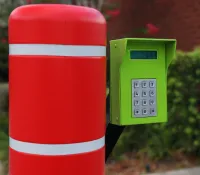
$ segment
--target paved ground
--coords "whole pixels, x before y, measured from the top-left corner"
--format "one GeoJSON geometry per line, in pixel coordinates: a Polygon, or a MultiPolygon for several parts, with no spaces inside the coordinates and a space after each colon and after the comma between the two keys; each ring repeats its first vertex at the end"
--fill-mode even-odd
{"type": "Polygon", "coordinates": [[[0,160],[0,175],[4,175],[3,170],[3,166],[0,160]]]}
{"type": "Polygon", "coordinates": [[[185,169],[175,171],[171,171],[164,173],[159,173],[147,174],[150,175],[200,175],[200,167],[197,168],[185,169]]]}

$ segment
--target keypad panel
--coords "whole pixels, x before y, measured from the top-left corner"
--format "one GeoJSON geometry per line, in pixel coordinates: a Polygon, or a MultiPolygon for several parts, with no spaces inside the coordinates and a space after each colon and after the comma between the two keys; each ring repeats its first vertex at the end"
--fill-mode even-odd
{"type": "Polygon", "coordinates": [[[156,98],[157,100],[156,87],[156,79],[135,79],[133,80],[132,81],[132,112],[134,117],[148,117],[157,116],[157,103],[156,98]]]}

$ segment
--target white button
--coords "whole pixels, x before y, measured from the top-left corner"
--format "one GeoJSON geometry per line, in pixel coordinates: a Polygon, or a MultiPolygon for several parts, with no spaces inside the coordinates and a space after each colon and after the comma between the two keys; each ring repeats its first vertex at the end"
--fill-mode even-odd
{"type": "Polygon", "coordinates": [[[142,91],[142,96],[145,97],[147,96],[147,91],[142,91]]]}
{"type": "Polygon", "coordinates": [[[155,114],[155,109],[153,108],[150,109],[150,114],[155,114]]]}
{"type": "Polygon", "coordinates": [[[150,81],[149,84],[149,85],[151,88],[155,87],[155,85],[154,81],[150,81]]]}
{"type": "Polygon", "coordinates": [[[135,91],[134,94],[135,97],[138,97],[139,96],[139,92],[137,91],[135,91]]]}
{"type": "Polygon", "coordinates": [[[142,82],[142,87],[145,88],[147,87],[147,82],[145,81],[142,82]]]}
{"type": "Polygon", "coordinates": [[[137,88],[139,88],[139,81],[135,81],[134,83],[134,87],[137,88]]]}
{"type": "Polygon", "coordinates": [[[147,109],[143,109],[142,112],[143,115],[146,115],[147,113],[147,109]]]}
{"type": "Polygon", "coordinates": [[[139,105],[139,100],[134,100],[134,105],[137,106],[139,105]]]}
{"type": "Polygon", "coordinates": [[[139,109],[135,109],[134,112],[135,115],[139,115],[140,113],[139,109]]]}
{"type": "Polygon", "coordinates": [[[142,100],[142,105],[145,106],[147,105],[147,100],[142,100]]]}
{"type": "Polygon", "coordinates": [[[150,105],[154,105],[155,103],[156,102],[152,99],[150,99],[149,102],[150,105]]]}
{"type": "Polygon", "coordinates": [[[151,97],[155,95],[155,94],[154,90],[150,90],[149,94],[151,97]]]}

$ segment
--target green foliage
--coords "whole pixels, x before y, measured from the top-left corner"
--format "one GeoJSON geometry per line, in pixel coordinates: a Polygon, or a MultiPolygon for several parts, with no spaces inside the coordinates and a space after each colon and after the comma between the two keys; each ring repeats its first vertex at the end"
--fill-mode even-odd
{"type": "Polygon", "coordinates": [[[119,155],[121,153],[127,151],[138,151],[143,153],[147,153],[150,157],[158,159],[168,156],[170,156],[172,151],[180,150],[186,153],[193,153],[200,156],[200,110],[199,112],[200,102],[200,49],[198,48],[192,52],[186,53],[178,51],[175,59],[170,66],[168,72],[168,119],[169,119],[167,123],[157,124],[142,125],[127,127],[124,133],[121,137],[113,153],[113,156],[119,155]]]}
{"type": "Polygon", "coordinates": [[[7,0],[5,1],[0,1],[0,82],[7,82],[8,80],[8,41],[8,32],[7,34],[8,28],[8,19],[9,15],[13,9],[17,7],[18,6],[23,4],[23,1],[18,0],[12,1],[14,0],[7,0]]]}
{"type": "MultiPolygon", "coordinates": [[[[0,43],[0,82],[7,82],[8,80],[8,44],[6,43],[0,43]]],[[[0,31],[1,33],[1,29],[0,31]]]]}
{"type": "Polygon", "coordinates": [[[6,91],[4,100],[3,103],[4,101],[3,105],[4,106],[2,106],[4,111],[8,112],[9,108],[9,93],[7,92],[6,91]]]}
{"type": "Polygon", "coordinates": [[[8,144],[9,146],[8,137],[8,115],[6,114],[0,114],[0,160],[7,161],[8,157],[8,144]]]}

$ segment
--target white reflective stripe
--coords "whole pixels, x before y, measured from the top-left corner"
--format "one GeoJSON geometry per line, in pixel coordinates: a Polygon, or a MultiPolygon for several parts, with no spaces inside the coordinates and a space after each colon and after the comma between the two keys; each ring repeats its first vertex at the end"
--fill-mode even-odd
{"type": "Polygon", "coordinates": [[[59,56],[92,56],[96,57],[101,56],[106,56],[106,47],[104,46],[87,46],[69,45],[65,45],[47,44],[9,44],[9,55],[32,55],[59,56]]]}
{"type": "Polygon", "coordinates": [[[41,144],[24,142],[16,140],[12,138],[9,138],[10,146],[12,149],[19,152],[32,154],[39,155],[58,155],[56,156],[63,155],[71,155],[75,154],[86,153],[98,150],[105,146],[105,137],[103,137],[97,140],[86,142],[70,144],[41,144]]]}

